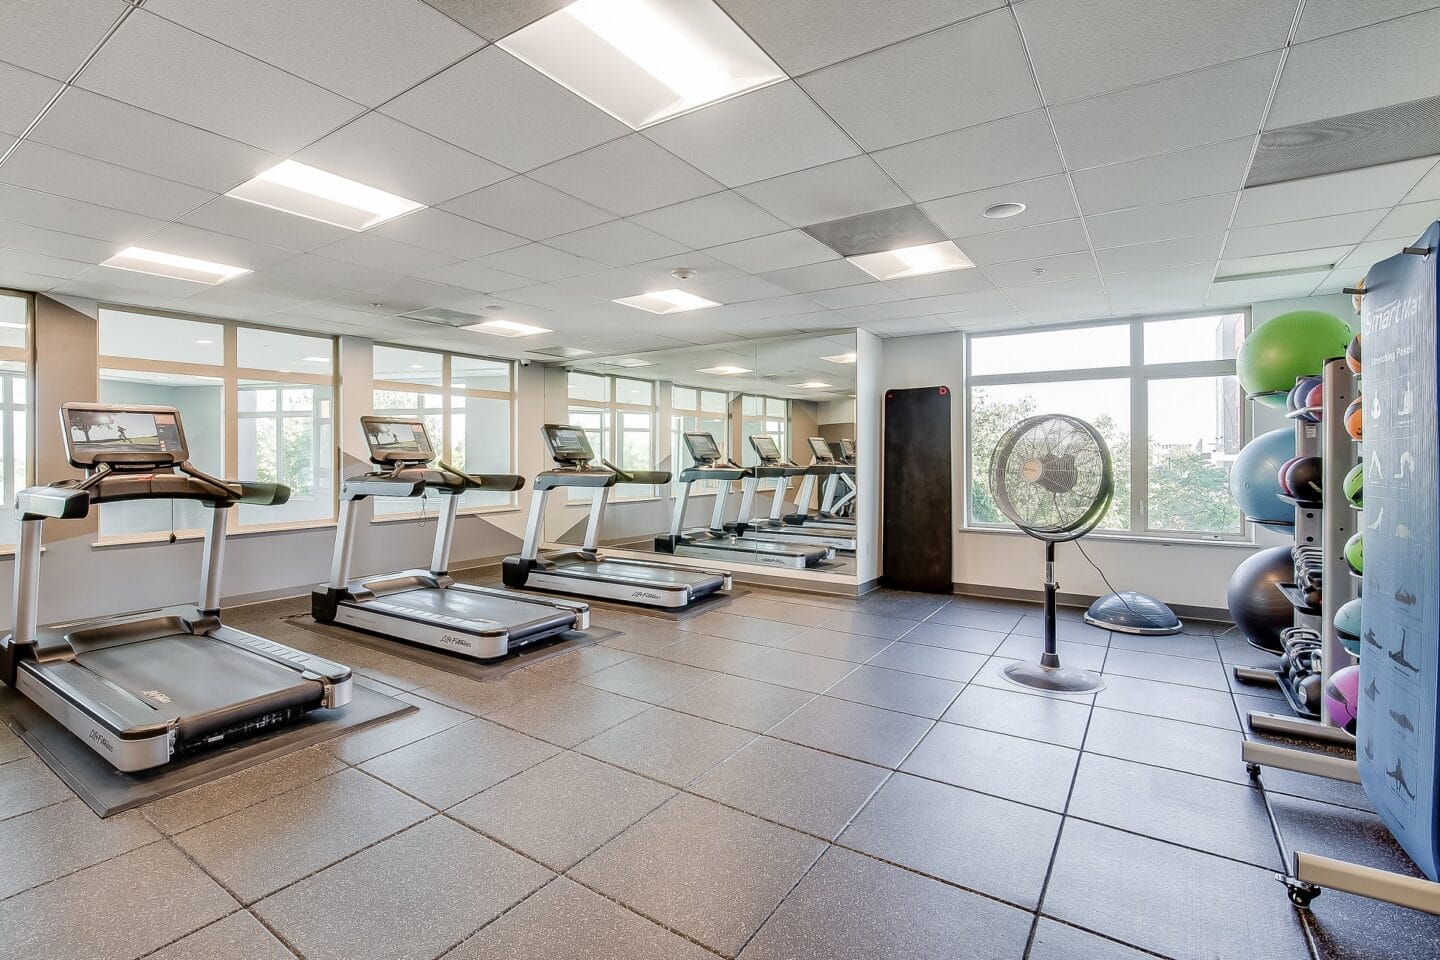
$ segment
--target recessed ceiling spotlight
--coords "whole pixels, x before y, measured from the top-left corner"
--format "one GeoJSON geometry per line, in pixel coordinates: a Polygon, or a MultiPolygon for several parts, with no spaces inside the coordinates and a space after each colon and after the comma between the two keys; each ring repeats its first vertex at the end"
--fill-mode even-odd
{"type": "Polygon", "coordinates": [[[786,79],[784,72],[711,0],[577,0],[498,41],[500,47],[636,130],[718,101],[786,79]]]}
{"type": "Polygon", "coordinates": [[[939,242],[874,253],[862,254],[849,257],[849,261],[881,281],[926,275],[941,272],[973,268],[974,264],[952,241],[946,240],[939,242]]]}
{"type": "Polygon", "coordinates": [[[168,278],[215,285],[251,272],[248,268],[228,265],[132,246],[122,250],[99,265],[168,278]]]}
{"type": "Polygon", "coordinates": [[[368,306],[372,308],[378,308],[383,307],[383,303],[379,302],[369,302],[368,306]]]}
{"type": "Polygon", "coordinates": [[[466,330],[511,338],[527,337],[552,332],[550,329],[508,320],[490,320],[484,322],[465,326],[461,328],[466,330]]]}
{"type": "Polygon", "coordinates": [[[419,203],[293,160],[287,159],[231,190],[226,196],[355,231],[359,231],[424,207],[419,203]]]}
{"type": "Polygon", "coordinates": [[[833,363],[842,364],[855,364],[858,356],[854,353],[844,353],[839,355],[823,356],[820,358],[833,363]]]}
{"type": "Polygon", "coordinates": [[[1044,276],[1046,272],[1045,268],[1037,267],[1032,270],[1033,275],[1037,276],[1044,276]]]}
{"type": "Polygon", "coordinates": [[[833,386],[830,383],[818,380],[813,380],[800,383],[790,384],[789,387],[799,389],[824,389],[833,386]]]}
{"type": "Polygon", "coordinates": [[[671,274],[675,279],[685,281],[692,279],[697,275],[697,271],[692,268],[684,267],[678,267],[671,271],[671,274]]]}
{"type": "Polygon", "coordinates": [[[986,207],[982,212],[982,216],[989,219],[1004,219],[1016,216],[1022,213],[1027,209],[1027,205],[1022,202],[999,202],[986,207]]]}
{"type": "Polygon", "coordinates": [[[196,339],[194,344],[205,346],[212,345],[214,341],[210,339],[196,339]]]}
{"type": "Polygon", "coordinates": [[[663,315],[718,306],[722,304],[679,289],[668,289],[616,300],[612,302],[663,315]]]}
{"type": "Polygon", "coordinates": [[[424,365],[420,363],[410,363],[410,369],[419,370],[424,368],[424,365]]]}
{"type": "Polygon", "coordinates": [[[302,362],[317,363],[330,363],[332,358],[324,356],[309,356],[300,358],[302,362]]]}
{"type": "Polygon", "coordinates": [[[754,372],[752,370],[738,366],[726,365],[718,365],[718,366],[700,369],[695,372],[709,375],[726,376],[739,375],[754,372]]]}

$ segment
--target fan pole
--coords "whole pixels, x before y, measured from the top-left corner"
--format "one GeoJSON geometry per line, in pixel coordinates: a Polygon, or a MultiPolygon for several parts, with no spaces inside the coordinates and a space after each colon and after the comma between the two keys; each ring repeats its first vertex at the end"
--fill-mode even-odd
{"type": "Polygon", "coordinates": [[[1044,622],[1044,650],[1041,660],[1041,666],[1048,668],[1060,668],[1060,663],[1057,648],[1056,625],[1056,598],[1058,587],[1055,576],[1055,557],[1056,549],[1054,540],[1045,540],[1044,622]]]}

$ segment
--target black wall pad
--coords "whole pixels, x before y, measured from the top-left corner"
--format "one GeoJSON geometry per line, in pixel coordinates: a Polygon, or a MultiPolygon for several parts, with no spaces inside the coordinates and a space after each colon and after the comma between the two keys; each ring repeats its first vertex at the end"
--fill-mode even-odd
{"type": "Polygon", "coordinates": [[[882,560],[881,585],[888,588],[943,593],[952,591],[953,533],[952,510],[951,392],[947,386],[887,390],[884,403],[882,560]]]}
{"type": "Polygon", "coordinates": [[[355,682],[351,703],[341,709],[312,711],[304,720],[271,733],[137,774],[120,773],[65,728],[22,695],[8,688],[0,689],[0,710],[10,717],[24,742],[101,818],[189,789],[311,746],[348,732],[413,711],[417,708],[355,682]]]}

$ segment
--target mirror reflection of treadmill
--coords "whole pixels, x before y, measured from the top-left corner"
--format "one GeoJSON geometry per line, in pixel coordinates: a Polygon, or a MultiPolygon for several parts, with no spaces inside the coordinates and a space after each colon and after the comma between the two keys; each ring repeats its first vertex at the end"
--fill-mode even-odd
{"type": "Polygon", "coordinates": [[[838,516],[826,512],[825,504],[836,500],[841,474],[853,479],[855,468],[853,463],[842,463],[837,459],[826,441],[819,437],[811,437],[806,439],[812,454],[812,461],[805,473],[797,499],[795,512],[784,516],[783,521],[788,525],[829,533],[849,533],[853,536],[856,529],[855,517],[838,516]]]}
{"type": "Polygon", "coordinates": [[[750,475],[742,481],[742,496],[738,520],[724,524],[726,531],[748,541],[765,541],[827,547],[840,551],[853,553],[856,549],[855,528],[844,530],[826,530],[815,527],[803,527],[786,524],[783,519],[791,478],[805,476],[806,469],[783,457],[775,439],[766,433],[750,436],[749,441],[759,461],[750,475]],[[760,485],[763,480],[774,480],[769,515],[763,516],[754,513],[760,485]]]}

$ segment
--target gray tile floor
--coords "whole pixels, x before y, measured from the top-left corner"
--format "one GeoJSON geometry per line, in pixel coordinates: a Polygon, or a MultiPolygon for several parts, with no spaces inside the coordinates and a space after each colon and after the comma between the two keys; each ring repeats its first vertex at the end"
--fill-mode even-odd
{"type": "MultiPolygon", "coordinates": [[[[233,622],[353,664],[364,682],[416,705],[418,711],[101,822],[0,725],[0,954],[25,958],[220,960],[411,958],[415,960],[608,960],[971,958],[978,960],[1134,960],[1143,957],[1378,960],[1433,954],[1440,921],[1328,892],[1307,918],[1294,912],[1272,875],[1280,859],[1264,810],[1239,758],[1244,709],[1275,704],[1263,690],[1231,687],[1227,664],[1258,659],[1249,648],[1202,625],[1170,639],[1111,636],[1064,611],[1062,657],[1105,672],[1109,686],[1096,697],[1051,697],[1022,692],[997,675],[1005,662],[1038,656],[1038,617],[1027,605],[889,593],[854,600],[755,590],[718,609],[682,621],[596,608],[594,624],[624,633],[482,684],[311,633],[281,619],[304,608],[291,601],[235,610],[233,622]]],[[[1404,860],[1353,787],[1268,774],[1280,820],[1309,849],[1393,867],[1404,860]]]]}

